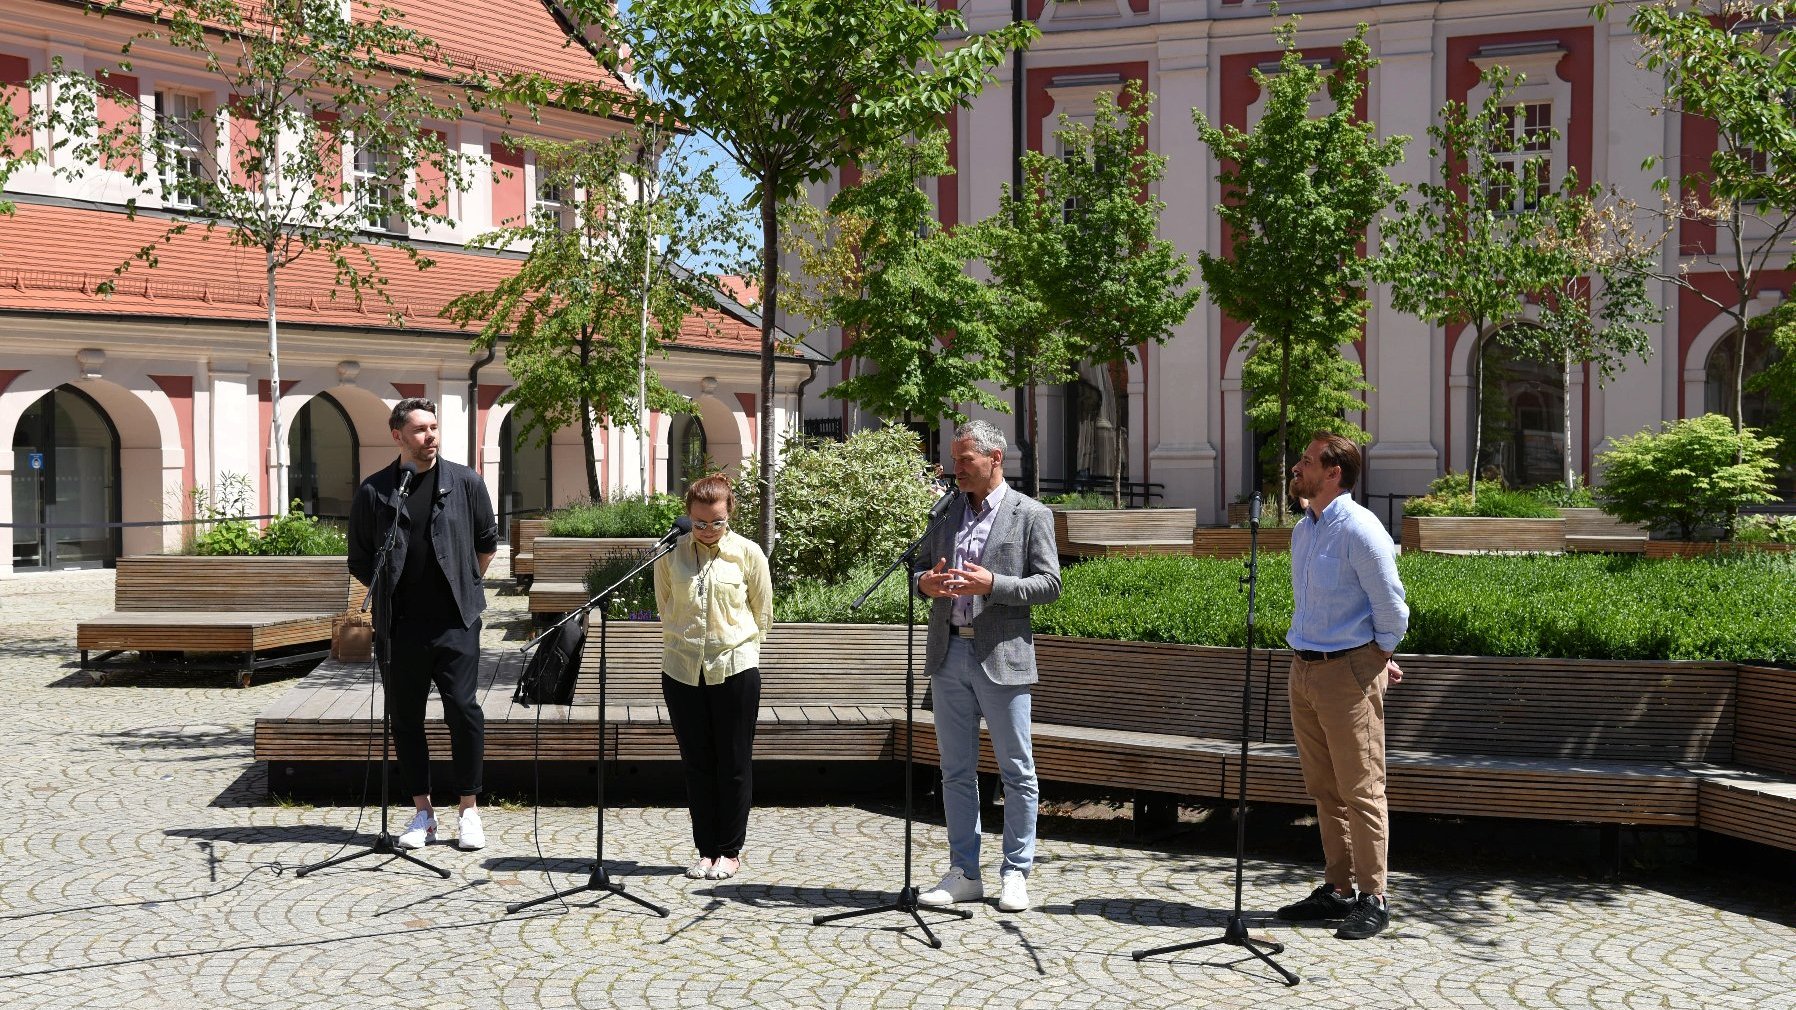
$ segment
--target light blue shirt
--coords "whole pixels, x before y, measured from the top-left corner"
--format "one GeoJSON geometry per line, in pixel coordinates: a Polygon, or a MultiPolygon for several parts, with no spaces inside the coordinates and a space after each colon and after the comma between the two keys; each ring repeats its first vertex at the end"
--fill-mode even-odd
{"type": "MultiPolygon", "coordinates": [[[[981,564],[996,512],[1008,492],[1008,484],[1000,480],[999,484],[984,498],[981,509],[975,510],[969,497],[963,495],[963,515],[955,536],[954,555],[950,567],[964,570],[967,563],[981,564]]],[[[972,597],[962,596],[955,598],[950,621],[952,625],[963,626],[972,622],[972,597]]]]}
{"type": "Polygon", "coordinates": [[[1291,648],[1331,652],[1347,650],[1374,640],[1383,652],[1392,653],[1407,631],[1410,612],[1396,567],[1394,542],[1375,516],[1344,493],[1332,501],[1319,516],[1307,510],[1292,532],[1292,573],[1295,602],[1294,617],[1286,639],[1291,648]]]}

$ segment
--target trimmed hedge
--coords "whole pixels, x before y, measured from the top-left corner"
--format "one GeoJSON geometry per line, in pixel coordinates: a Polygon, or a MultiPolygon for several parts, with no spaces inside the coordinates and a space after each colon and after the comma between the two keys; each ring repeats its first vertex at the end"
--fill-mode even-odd
{"type": "MultiPolygon", "coordinates": [[[[1464,556],[1413,554],[1398,558],[1412,612],[1411,627],[1399,651],[1430,654],[1796,663],[1796,556],[1759,554],[1709,559],[1661,559],[1598,555],[1464,556]]],[[[1237,647],[1245,645],[1245,596],[1240,590],[1241,562],[1206,558],[1157,557],[1094,559],[1064,569],[1062,599],[1035,612],[1035,631],[1045,634],[1237,647]]],[[[859,614],[849,614],[847,604],[866,582],[866,577],[839,588],[803,583],[775,607],[780,620],[902,622],[903,600],[892,586],[859,614]]],[[[1273,553],[1261,556],[1255,645],[1282,648],[1292,613],[1289,555],[1273,553]]]]}
{"type": "Polygon", "coordinates": [[[645,499],[640,495],[618,495],[606,502],[570,504],[551,513],[547,535],[553,537],[588,538],[615,538],[660,537],[670,529],[675,519],[684,513],[684,499],[664,494],[657,494],[645,499]]]}

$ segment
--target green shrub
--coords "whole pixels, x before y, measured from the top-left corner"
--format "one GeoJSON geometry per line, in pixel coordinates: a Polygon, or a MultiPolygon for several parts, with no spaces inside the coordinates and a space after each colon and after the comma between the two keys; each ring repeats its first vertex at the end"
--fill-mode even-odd
{"type": "MultiPolygon", "coordinates": [[[[870,563],[887,563],[922,531],[937,494],[932,482],[937,469],[924,458],[916,432],[894,423],[881,429],[858,431],[842,442],[797,438],[787,439],[782,455],[775,502],[777,536],[771,563],[775,580],[816,579],[832,583],[844,581],[850,571],[870,563]]],[[[758,465],[745,462],[736,489],[744,524],[759,515],[758,465]]]]}
{"type": "Polygon", "coordinates": [[[1409,499],[1405,502],[1404,514],[1408,516],[1431,517],[1544,518],[1556,518],[1560,515],[1555,507],[1529,492],[1519,492],[1487,487],[1478,492],[1475,500],[1468,494],[1434,494],[1409,499]]]}
{"type": "MultiPolygon", "coordinates": [[[[1410,631],[1399,649],[1416,653],[1616,659],[1666,659],[1775,662],[1796,662],[1796,557],[1748,552],[1736,556],[1711,559],[1656,559],[1607,555],[1459,556],[1408,553],[1398,559],[1412,612],[1410,631]]],[[[1239,647],[1245,644],[1245,596],[1238,591],[1240,562],[1198,558],[1093,559],[1064,569],[1062,599],[1035,611],[1035,630],[1040,633],[1239,647]]],[[[1261,559],[1255,645],[1281,647],[1293,612],[1288,555],[1268,554],[1261,559]]]]}
{"type": "Polygon", "coordinates": [[[1071,510],[1111,510],[1115,508],[1112,495],[1093,492],[1073,492],[1051,496],[1047,496],[1042,499],[1043,504],[1071,510]]]}
{"type": "Polygon", "coordinates": [[[597,503],[574,503],[555,510],[550,517],[548,535],[552,537],[591,538],[619,538],[660,537],[670,529],[675,519],[684,514],[684,499],[666,494],[655,494],[645,497],[639,493],[614,492],[610,499],[597,503]]]}
{"type": "MultiPolygon", "coordinates": [[[[657,608],[651,570],[643,571],[613,594],[607,604],[606,613],[611,620],[655,620],[657,608]]],[[[638,565],[646,557],[646,553],[613,557],[593,565],[586,574],[584,584],[589,597],[612,585],[638,565]]]]}
{"type": "Polygon", "coordinates": [[[1753,514],[1740,516],[1735,528],[1735,541],[1744,544],[1774,543],[1779,544],[1796,544],[1796,515],[1781,515],[1753,514]]]}
{"type": "MultiPolygon", "coordinates": [[[[854,570],[842,582],[832,583],[815,580],[797,580],[781,588],[775,599],[775,620],[784,622],[829,623],[903,624],[906,612],[906,580],[903,571],[896,572],[886,580],[859,611],[853,610],[851,604],[885,568],[883,564],[866,564],[854,570]]],[[[916,602],[915,614],[919,624],[927,621],[931,602],[920,597],[916,602]]]]}
{"type": "Polygon", "coordinates": [[[1760,437],[1750,427],[1735,433],[1731,419],[1715,413],[1699,417],[1666,422],[1658,434],[1647,430],[1614,441],[1614,449],[1596,457],[1604,472],[1604,485],[1597,494],[1605,510],[1625,522],[1639,523],[1657,531],[1669,531],[1688,541],[1699,527],[1720,526],[1728,534],[1740,506],[1776,500],[1772,480],[1778,466],[1773,457],[1779,441],[1760,437]]]}
{"type": "Polygon", "coordinates": [[[1529,493],[1543,504],[1556,508],[1594,508],[1599,506],[1593,489],[1574,473],[1572,486],[1568,488],[1563,484],[1556,482],[1533,489],[1529,493]]]}
{"type": "Polygon", "coordinates": [[[347,553],[347,540],[344,532],[333,526],[320,524],[317,518],[304,514],[301,502],[296,499],[291,502],[289,513],[269,522],[255,544],[255,553],[263,555],[342,555],[347,553]]]}

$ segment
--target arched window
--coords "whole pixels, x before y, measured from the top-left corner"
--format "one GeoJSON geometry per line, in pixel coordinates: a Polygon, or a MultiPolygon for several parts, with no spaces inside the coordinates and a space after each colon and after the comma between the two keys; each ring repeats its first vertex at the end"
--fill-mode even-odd
{"type": "Polygon", "coordinates": [[[502,532],[508,530],[510,517],[517,514],[533,514],[547,510],[550,506],[552,467],[551,449],[546,439],[547,432],[535,431],[528,438],[522,437],[529,411],[517,407],[506,414],[499,432],[500,458],[500,528],[502,532]]]}
{"type": "Polygon", "coordinates": [[[667,488],[671,494],[682,494],[690,483],[704,475],[707,468],[707,439],[702,421],[696,414],[678,415],[670,435],[667,488]]]}
{"type": "Polygon", "coordinates": [[[359,482],[359,443],[352,423],[343,407],[328,394],[321,393],[311,398],[299,411],[289,433],[289,454],[293,462],[289,493],[301,502],[307,514],[319,517],[347,520],[352,499],[359,482]]]}
{"type": "Polygon", "coordinates": [[[118,433],[103,409],[82,391],[66,385],[50,391],[25,409],[13,434],[14,469],[12,483],[14,523],[37,525],[12,530],[14,570],[43,570],[102,566],[114,561],[121,551],[122,531],[115,527],[78,525],[118,522],[120,515],[120,462],[118,433]]]}
{"type": "MultiPolygon", "coordinates": [[[[1748,333],[1745,345],[1744,389],[1740,401],[1742,424],[1764,432],[1778,420],[1779,404],[1763,390],[1751,388],[1754,377],[1779,360],[1781,352],[1764,333],[1755,330],[1748,333]]],[[[1705,383],[1704,412],[1735,416],[1735,368],[1738,330],[1716,343],[1705,364],[1705,383]]],[[[1786,499],[1796,494],[1796,454],[1784,446],[1779,453],[1786,462],[1777,479],[1778,491],[1786,499]]]]}
{"type": "Polygon", "coordinates": [[[1558,363],[1543,362],[1524,356],[1507,337],[1513,328],[1498,331],[1483,341],[1479,352],[1483,358],[1483,386],[1479,400],[1483,421],[1480,473],[1488,476],[1494,467],[1506,486],[1513,488],[1535,487],[1564,480],[1566,444],[1564,410],[1566,394],[1562,369],[1558,363]]]}

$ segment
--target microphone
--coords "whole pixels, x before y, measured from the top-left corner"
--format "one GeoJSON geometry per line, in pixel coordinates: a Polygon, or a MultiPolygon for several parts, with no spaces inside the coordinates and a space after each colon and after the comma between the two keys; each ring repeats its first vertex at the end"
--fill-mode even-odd
{"type": "Polygon", "coordinates": [[[409,494],[413,480],[417,473],[417,466],[409,460],[403,463],[401,467],[398,488],[398,498],[403,501],[409,494]]]}
{"type": "Polygon", "coordinates": [[[690,518],[685,516],[675,518],[671,529],[660,540],[657,546],[664,546],[671,543],[680,536],[692,532],[692,522],[690,518]]]}
{"type": "Polygon", "coordinates": [[[944,475],[931,482],[942,491],[931,510],[932,517],[940,514],[948,508],[957,498],[960,492],[954,478],[950,476],[944,475]]]}
{"type": "Polygon", "coordinates": [[[1257,526],[1261,521],[1263,505],[1261,492],[1257,491],[1252,496],[1250,507],[1250,520],[1251,524],[1257,526]]]}

